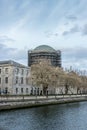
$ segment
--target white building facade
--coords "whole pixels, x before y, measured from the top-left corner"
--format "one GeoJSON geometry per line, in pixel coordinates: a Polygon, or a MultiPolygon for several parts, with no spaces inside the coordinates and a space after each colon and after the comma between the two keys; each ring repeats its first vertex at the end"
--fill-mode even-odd
{"type": "Polygon", "coordinates": [[[23,65],[16,62],[9,60],[11,61],[0,61],[0,94],[4,94],[17,95],[23,95],[21,94],[25,95],[25,94],[29,95],[31,92],[31,87],[29,85],[28,80],[29,82],[29,77],[30,71],[29,67],[27,67],[23,65]]]}

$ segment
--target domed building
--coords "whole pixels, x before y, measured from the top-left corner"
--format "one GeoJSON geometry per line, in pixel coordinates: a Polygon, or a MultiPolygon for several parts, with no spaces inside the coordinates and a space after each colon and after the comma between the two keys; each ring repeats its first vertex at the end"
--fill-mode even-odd
{"type": "Polygon", "coordinates": [[[57,51],[51,47],[47,45],[42,45],[37,47],[33,50],[29,50],[28,53],[28,66],[31,66],[33,64],[38,63],[38,61],[42,60],[40,59],[45,59],[51,62],[52,65],[55,66],[61,67],[61,52],[62,51],[58,50],[57,51]]]}

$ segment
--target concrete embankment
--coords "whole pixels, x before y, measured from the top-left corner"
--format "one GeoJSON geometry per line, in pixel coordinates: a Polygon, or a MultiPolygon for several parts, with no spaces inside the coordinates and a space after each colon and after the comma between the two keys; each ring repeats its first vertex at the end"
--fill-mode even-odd
{"type": "Polygon", "coordinates": [[[77,102],[83,101],[87,101],[87,95],[63,95],[65,96],[60,95],[62,96],[47,96],[49,97],[45,96],[36,96],[38,97],[34,96],[0,96],[0,110],[16,109],[22,108],[33,107],[41,106],[46,105],[60,104],[64,103],[77,102]]]}

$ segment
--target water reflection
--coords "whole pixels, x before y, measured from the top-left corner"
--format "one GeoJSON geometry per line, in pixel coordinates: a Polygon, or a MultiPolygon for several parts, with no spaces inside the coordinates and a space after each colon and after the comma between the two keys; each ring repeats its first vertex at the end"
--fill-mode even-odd
{"type": "Polygon", "coordinates": [[[86,130],[87,128],[87,121],[86,123],[87,117],[87,102],[83,102],[81,103],[77,103],[65,104],[49,106],[27,109],[19,110],[15,110],[3,112],[0,112],[0,130],[86,130]]]}

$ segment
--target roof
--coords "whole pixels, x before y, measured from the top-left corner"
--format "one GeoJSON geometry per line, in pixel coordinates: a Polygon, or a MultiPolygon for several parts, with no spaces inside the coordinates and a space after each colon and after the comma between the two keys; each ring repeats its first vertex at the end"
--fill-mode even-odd
{"type": "Polygon", "coordinates": [[[47,45],[41,45],[37,47],[32,51],[35,52],[56,52],[56,50],[51,47],[47,45]]]}
{"type": "Polygon", "coordinates": [[[25,67],[23,68],[28,67],[24,65],[16,62],[12,60],[8,60],[6,61],[0,61],[0,65],[1,65],[5,64],[3,65],[8,64],[18,67],[25,67]]]}

